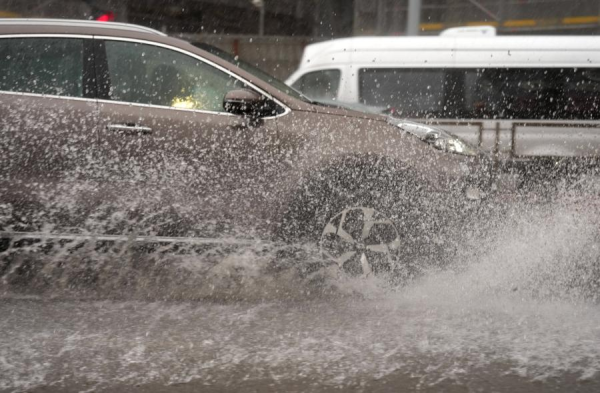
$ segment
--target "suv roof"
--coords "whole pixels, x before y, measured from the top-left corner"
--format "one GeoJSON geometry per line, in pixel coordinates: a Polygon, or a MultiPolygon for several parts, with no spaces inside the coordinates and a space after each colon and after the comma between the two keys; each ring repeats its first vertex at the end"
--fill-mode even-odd
{"type": "Polygon", "coordinates": [[[147,33],[163,36],[167,36],[166,34],[154,29],[149,28],[142,26],[124,23],[112,22],[105,22],[86,20],[53,19],[29,18],[30,19],[15,18],[9,19],[0,19],[0,26],[11,26],[9,25],[22,26],[32,25],[39,26],[58,26],[81,27],[88,27],[112,29],[118,29],[127,31],[147,33]]]}

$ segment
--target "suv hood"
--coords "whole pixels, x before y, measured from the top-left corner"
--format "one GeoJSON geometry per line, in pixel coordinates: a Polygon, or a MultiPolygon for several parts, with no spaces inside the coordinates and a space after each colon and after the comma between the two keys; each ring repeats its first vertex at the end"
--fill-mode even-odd
{"type": "Polygon", "coordinates": [[[317,113],[348,117],[352,117],[364,119],[375,120],[384,122],[388,120],[388,116],[377,112],[372,108],[359,104],[340,103],[336,101],[323,100],[314,101],[311,106],[311,110],[317,113]]]}

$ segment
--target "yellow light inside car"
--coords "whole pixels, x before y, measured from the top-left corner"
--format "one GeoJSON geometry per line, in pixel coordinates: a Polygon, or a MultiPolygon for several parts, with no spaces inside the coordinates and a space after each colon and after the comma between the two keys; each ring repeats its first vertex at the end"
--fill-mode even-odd
{"type": "Polygon", "coordinates": [[[193,109],[197,108],[197,102],[190,97],[187,97],[183,98],[177,98],[173,99],[171,106],[175,108],[184,109],[193,109]]]}

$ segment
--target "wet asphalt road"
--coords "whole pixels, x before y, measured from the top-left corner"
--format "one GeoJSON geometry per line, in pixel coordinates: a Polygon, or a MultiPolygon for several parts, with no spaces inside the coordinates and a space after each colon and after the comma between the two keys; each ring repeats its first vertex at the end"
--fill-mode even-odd
{"type": "Polygon", "coordinates": [[[261,250],[246,250],[207,265],[204,257],[144,261],[117,260],[114,264],[87,256],[78,264],[76,254],[70,254],[69,264],[56,264],[53,269],[38,269],[14,258],[0,281],[0,392],[406,392],[600,392],[600,292],[598,226],[587,210],[569,210],[555,214],[523,218],[521,222],[498,230],[487,245],[476,239],[476,248],[465,242],[465,252],[452,268],[431,271],[405,286],[391,289],[375,278],[325,282],[336,291],[313,292],[314,284],[303,283],[294,269],[272,270],[273,256],[261,250]]]}
{"type": "Polygon", "coordinates": [[[271,392],[383,391],[530,392],[566,391],[597,392],[600,388],[600,313],[596,306],[575,306],[571,304],[522,302],[515,298],[499,303],[491,299],[479,299],[476,306],[472,303],[458,307],[452,302],[422,298],[416,293],[407,298],[395,293],[378,299],[228,304],[177,303],[172,302],[54,301],[34,299],[4,299],[0,307],[2,335],[0,339],[0,391],[65,392],[93,391],[208,392],[240,391],[271,392]]]}

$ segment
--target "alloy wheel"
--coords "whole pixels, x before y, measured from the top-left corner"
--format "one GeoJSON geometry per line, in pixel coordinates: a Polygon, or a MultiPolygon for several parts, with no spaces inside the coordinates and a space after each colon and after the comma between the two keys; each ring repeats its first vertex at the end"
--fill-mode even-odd
{"type": "Polygon", "coordinates": [[[322,233],[320,243],[321,254],[326,261],[338,266],[341,271],[353,276],[366,276],[388,272],[394,269],[394,251],[400,247],[401,242],[397,229],[391,220],[381,213],[372,208],[364,207],[349,207],[332,217],[326,225],[322,233]]]}

